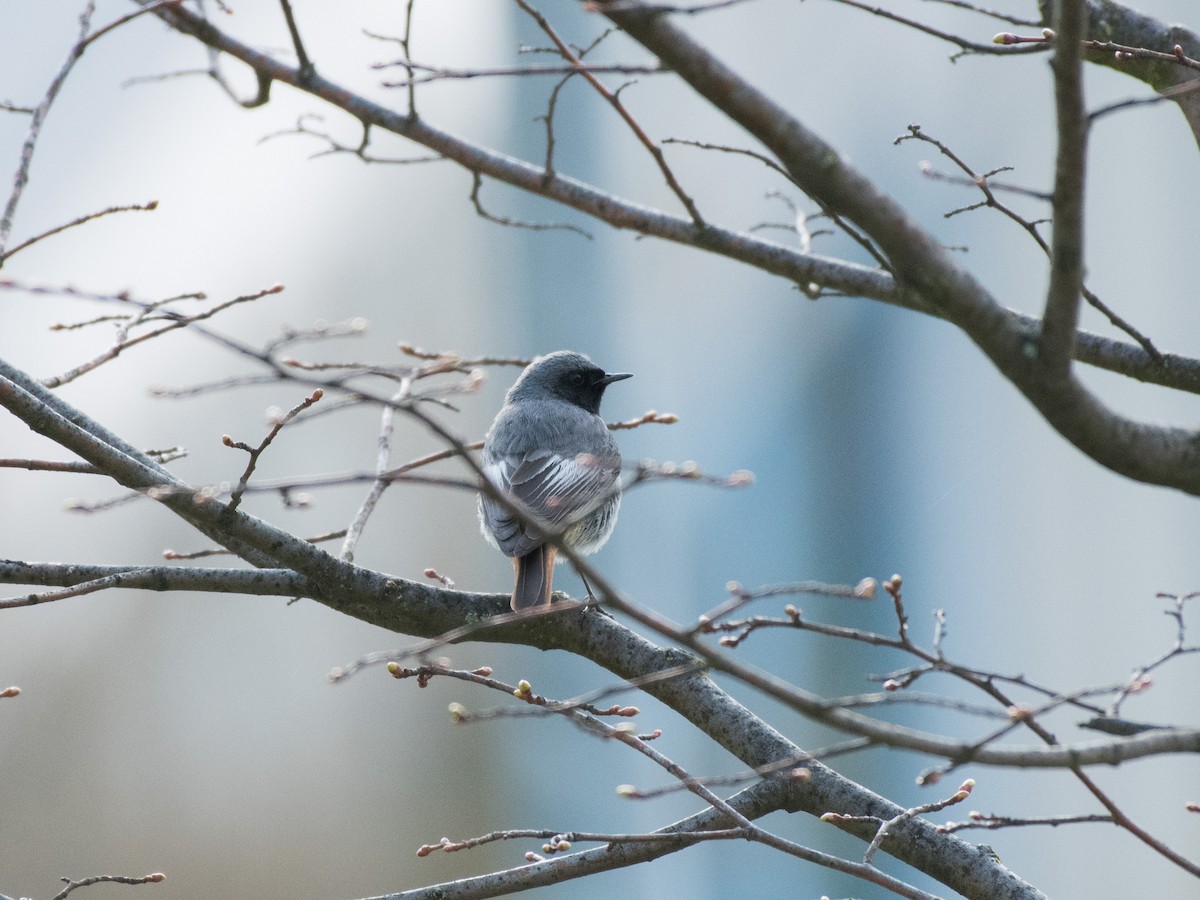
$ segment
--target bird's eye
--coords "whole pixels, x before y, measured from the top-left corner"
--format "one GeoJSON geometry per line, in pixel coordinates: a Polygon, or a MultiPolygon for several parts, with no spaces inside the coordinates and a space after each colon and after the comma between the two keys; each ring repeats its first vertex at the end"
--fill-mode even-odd
{"type": "Polygon", "coordinates": [[[582,373],[577,372],[571,374],[568,380],[571,385],[576,386],[581,386],[584,384],[585,378],[582,373]]]}

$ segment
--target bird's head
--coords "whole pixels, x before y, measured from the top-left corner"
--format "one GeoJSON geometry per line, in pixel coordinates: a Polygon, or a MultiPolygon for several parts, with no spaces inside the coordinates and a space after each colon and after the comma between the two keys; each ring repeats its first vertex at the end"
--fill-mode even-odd
{"type": "Polygon", "coordinates": [[[527,367],[508,393],[507,401],[512,402],[523,399],[536,399],[549,394],[573,403],[594,414],[598,414],[601,400],[606,387],[613,382],[631,377],[628,373],[609,374],[597,366],[585,355],[573,351],[562,350],[537,358],[527,367]]]}

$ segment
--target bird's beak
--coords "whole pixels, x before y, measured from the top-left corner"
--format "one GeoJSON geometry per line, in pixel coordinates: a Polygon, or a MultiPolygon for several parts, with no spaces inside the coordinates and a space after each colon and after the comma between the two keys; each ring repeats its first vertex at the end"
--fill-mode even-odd
{"type": "Polygon", "coordinates": [[[613,374],[605,374],[603,378],[599,379],[597,384],[606,386],[614,382],[626,379],[632,377],[632,373],[617,373],[613,374]]]}

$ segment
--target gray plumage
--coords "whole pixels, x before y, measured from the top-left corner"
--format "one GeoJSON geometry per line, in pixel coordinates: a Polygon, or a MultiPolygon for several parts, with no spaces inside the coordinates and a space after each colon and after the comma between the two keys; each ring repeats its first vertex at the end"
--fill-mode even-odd
{"type": "MultiPolygon", "coordinates": [[[[505,403],[488,432],[482,454],[483,473],[498,490],[552,530],[560,532],[564,543],[583,554],[595,552],[607,541],[615,524],[620,502],[620,453],[611,433],[598,413],[601,399],[608,384],[631,376],[624,374],[607,374],[582,354],[562,350],[533,360],[506,395],[505,403]]],[[[504,506],[481,492],[478,508],[483,534],[493,546],[513,559],[517,575],[511,607],[518,609],[550,602],[555,548],[546,545],[544,529],[523,523],[504,506]]]]}

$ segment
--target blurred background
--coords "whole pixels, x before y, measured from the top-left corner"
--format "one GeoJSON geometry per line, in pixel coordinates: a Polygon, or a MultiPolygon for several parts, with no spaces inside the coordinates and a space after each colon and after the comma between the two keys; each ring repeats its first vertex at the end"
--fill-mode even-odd
{"type": "MultiPolygon", "coordinates": [[[[963,336],[946,324],[856,298],[811,301],[784,281],[690,249],[621,232],[489,181],[480,198],[494,216],[575,224],[593,235],[501,227],[474,213],[470,175],[451,164],[367,165],[310,137],[284,134],[302,117],[351,146],[361,138],[354,122],[281,85],[264,108],[243,111],[202,75],[126,86],[128,79],[204,67],[204,50],[147,17],[101,39],[82,58],[46,121],[14,230],[14,243],[90,211],[156,199],[158,211],[109,217],[41,243],[7,261],[4,279],[156,299],[199,290],[220,301],[283,282],[286,291],[220,316],[213,327],[258,345],[291,328],[364,316],[365,336],[295,350],[299,358],[400,362],[397,341],[468,355],[528,356],[568,347],[636,377],[607,392],[609,420],[668,410],[681,421],[619,434],[626,459],[693,460],[708,474],[753,470],[755,485],[736,491],[665,482],[629,492],[613,539],[595,561],[634,600],[684,622],[722,601],[730,579],[749,587],[811,578],[844,583],[901,572],[914,635],[928,645],[936,608],[947,612],[949,657],[1065,690],[1119,682],[1170,646],[1176,634],[1156,593],[1197,589],[1197,500],[1111,475],[1058,438],[963,336]]],[[[531,841],[416,859],[419,845],[509,828],[648,831],[697,810],[694,799],[619,800],[616,785],[660,786],[667,778],[642,759],[548,718],[452,726],[447,703],[478,709],[504,703],[461,684],[396,682],[377,670],[332,687],[326,673],[365,654],[410,642],[307,601],[231,596],[110,592],[2,614],[0,680],[25,692],[0,706],[0,894],[50,897],[60,876],[167,873],[155,896],[367,897],[519,864],[531,841]]],[[[1011,165],[1010,182],[1048,190],[1054,166],[1048,58],[952,58],[952,46],[832,2],[763,2],[688,18],[681,23],[899,198],[1008,306],[1039,314],[1046,277],[1045,259],[1016,225],[983,211],[943,218],[977,196],[919,174],[931,146],[892,141],[916,122],[980,171],[1011,165]]],[[[1098,122],[1089,155],[1088,284],[1165,350],[1198,355],[1194,199],[1200,192],[1195,141],[1169,103],[1131,109],[1098,122]]],[[[245,457],[220,445],[221,434],[257,444],[270,408],[291,408],[307,393],[287,384],[167,401],[147,391],[255,372],[245,361],[187,333],[154,341],[62,389],[62,396],[139,447],[188,447],[173,469],[194,485],[237,479],[245,457]]],[[[89,515],[67,511],[65,502],[116,496],[99,478],[0,469],[0,555],[19,560],[157,564],[164,549],[203,550],[203,539],[148,501],[89,515]]],[[[969,833],[1052,897],[1185,896],[1195,881],[1111,825],[969,833]]],[[[411,579],[431,565],[467,590],[508,591],[511,566],[480,539],[470,494],[399,485],[387,493],[358,548],[356,562],[411,579]]],[[[708,844],[644,866],[541,890],[538,897],[880,895],[880,891],[758,847],[708,844]]],[[[577,78],[563,90],[556,113],[557,168],[623,197],[678,212],[650,157],[609,109],[577,78]]],[[[442,81],[419,89],[420,114],[453,133],[535,162],[544,158],[543,114],[554,79],[442,81]]],[[[311,56],[324,76],[401,109],[404,92],[382,87],[399,48],[365,34],[400,35],[404,4],[294,4],[311,56]]],[[[548,61],[516,50],[547,43],[512,3],[448,0],[415,4],[413,59],[459,69],[548,61]]],[[[816,207],[755,161],[670,145],[667,159],[708,220],[739,230],[794,219],[778,190],[810,215],[816,207]]],[[[40,378],[62,373],[106,347],[109,331],[48,329],[114,312],[96,303],[2,291],[0,353],[40,378]]],[[[0,7],[0,100],[36,105],[73,43],[82,2],[11,0],[0,7]]],[[[736,653],[827,696],[865,692],[904,658],[790,633],[755,636],[736,653]]],[[[1170,757],[1093,774],[1125,812],[1177,850],[1195,853],[1194,762],[1170,757]]],[[[262,479],[372,468],[379,413],[362,409],[285,431],[259,464],[262,479]]],[[[963,819],[968,808],[1023,817],[1102,811],[1069,775],[964,768],[979,783],[968,804],[932,818],[963,819]]],[[[749,147],[747,139],[668,75],[638,76],[621,98],[651,135],[749,147]]],[[[451,649],[451,660],[562,698],[612,682],[596,666],[561,654],[473,643],[451,649]]],[[[947,794],[914,784],[931,759],[878,751],[837,761],[837,769],[905,806],[947,794]]],[[[742,769],[675,715],[633,694],[642,730],[663,729],[658,747],[698,776],[742,769]]],[[[1123,712],[1140,721],[1195,725],[1195,657],[1169,664],[1123,712]]],[[[1142,419],[1194,423],[1197,398],[1083,370],[1109,403],[1142,419]]],[[[304,536],[346,527],[365,489],[320,490],[302,513],[254,496],[249,509],[304,536]]],[[[214,16],[244,41],[291,58],[278,4],[258,1],[214,16]]],[[[491,369],[485,388],[442,418],[466,439],[481,437],[518,370],[491,369]]],[[[888,8],[984,42],[1004,24],[931,4],[897,0],[888,8]]],[[[807,617],[890,632],[890,605],[800,599],[807,617]]],[[[773,816],[764,824],[806,844],[858,858],[864,847],[807,817],[773,816]]],[[[748,690],[727,686],[804,747],[821,747],[836,738],[748,690]]],[[[1143,84],[1094,66],[1086,70],[1089,105],[1148,95],[1143,84]]],[[[64,457],[13,419],[0,415],[0,457],[64,457]]],[[[567,40],[586,46],[606,25],[575,3],[544,9],[567,40]]],[[[991,725],[909,707],[901,719],[916,727],[975,736],[991,725]]],[[[14,171],[29,118],[0,113],[0,171],[14,171]]],[[[393,449],[397,463],[437,447],[421,430],[402,422],[393,449]]],[[[1146,13],[1200,27],[1192,0],[1144,0],[1146,13]]],[[[648,61],[618,33],[591,54],[593,61],[648,61]]],[[[813,251],[869,262],[845,237],[822,235],[813,251]]],[[[425,157],[424,149],[374,134],[380,156],[425,157]]],[[[1050,721],[1061,741],[1089,740],[1068,712],[1050,721]]],[[[127,13],[130,4],[101,0],[97,25],[127,13]]],[[[938,893],[932,881],[887,859],[886,869],[938,893]]],[[[1034,18],[1033,3],[994,0],[1001,11],[1034,18]]],[[[578,578],[561,568],[555,586],[578,594],[578,578]]],[[[227,74],[249,96],[253,81],[230,63],[227,74]]],[[[917,685],[969,697],[947,679],[917,685]]],[[[1089,310],[1084,327],[1114,333],[1089,310]]],[[[1048,211],[1015,197],[1030,219],[1048,211]]]]}

